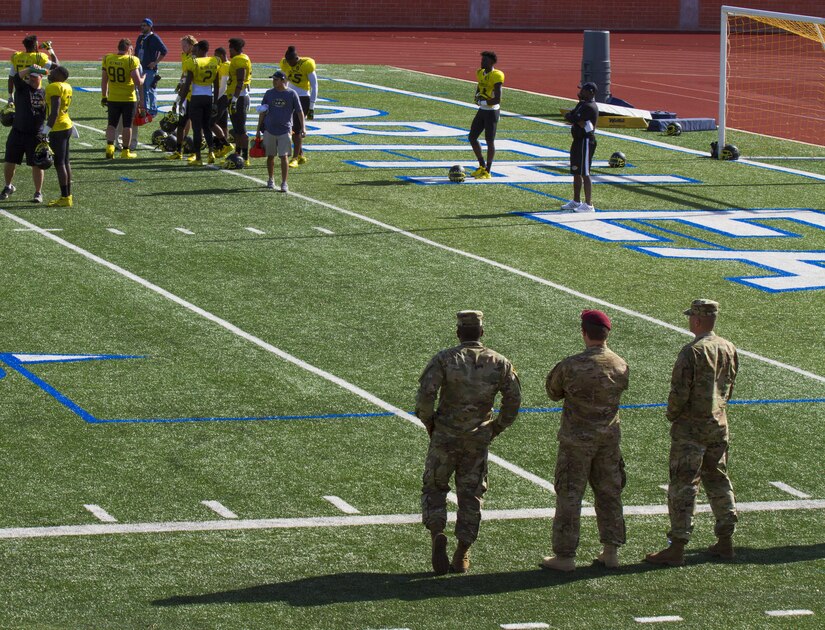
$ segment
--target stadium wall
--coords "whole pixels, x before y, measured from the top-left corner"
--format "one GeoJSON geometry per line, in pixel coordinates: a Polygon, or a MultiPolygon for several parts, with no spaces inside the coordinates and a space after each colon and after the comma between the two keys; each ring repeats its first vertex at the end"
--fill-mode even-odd
{"type": "MultiPolygon", "coordinates": [[[[160,28],[171,26],[204,26],[268,28],[389,28],[537,30],[571,30],[594,29],[636,31],[713,31],[718,30],[721,0],[630,0],[619,7],[611,0],[593,0],[573,6],[542,0],[457,0],[453,2],[432,0],[303,0],[293,10],[274,0],[235,0],[231,2],[211,2],[205,5],[209,10],[194,11],[189,0],[168,0],[163,3],[122,3],[105,0],[0,0],[0,26],[75,26],[90,27],[135,26],[143,17],[150,16],[160,28]]],[[[823,0],[729,0],[729,5],[818,16],[823,16],[823,0]]]]}

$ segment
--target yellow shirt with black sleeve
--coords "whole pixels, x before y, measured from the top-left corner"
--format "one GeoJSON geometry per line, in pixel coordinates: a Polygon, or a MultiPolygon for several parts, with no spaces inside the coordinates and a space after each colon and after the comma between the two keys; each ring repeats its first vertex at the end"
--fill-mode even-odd
{"type": "Polygon", "coordinates": [[[132,78],[132,72],[140,67],[140,61],[136,56],[124,54],[115,53],[104,56],[102,68],[108,77],[108,101],[113,102],[133,102],[137,101],[134,82],[132,78]]]}
{"type": "Polygon", "coordinates": [[[72,128],[73,124],[68,114],[68,111],[72,101],[72,88],[68,83],[60,81],[48,84],[45,91],[46,105],[46,120],[50,120],[52,100],[56,95],[59,99],[59,103],[57,116],[51,131],[64,131],[72,128]]]}
{"type": "Polygon", "coordinates": [[[33,65],[37,65],[41,67],[48,68],[52,65],[48,54],[41,52],[30,52],[21,51],[14,53],[11,57],[11,67],[10,76],[17,74],[23,69],[33,65]]]}
{"type": "Polygon", "coordinates": [[[500,109],[500,104],[492,106],[487,105],[482,99],[488,99],[493,98],[494,89],[495,85],[499,83],[503,84],[505,76],[504,73],[497,69],[493,69],[488,72],[481,68],[477,70],[477,84],[476,99],[477,103],[481,109],[491,110],[500,109]]]}
{"type": "Polygon", "coordinates": [[[305,57],[301,57],[295,66],[290,65],[285,58],[280,61],[280,68],[285,73],[290,84],[303,90],[309,92],[310,88],[309,75],[316,70],[316,64],[313,58],[305,57]]]}
{"type": "Polygon", "coordinates": [[[226,94],[228,84],[230,61],[224,62],[219,62],[218,73],[219,79],[219,83],[218,96],[219,98],[225,94],[226,94]]]}
{"type": "Polygon", "coordinates": [[[248,56],[242,53],[231,58],[229,65],[229,77],[227,87],[227,96],[231,99],[235,94],[237,79],[237,70],[241,68],[245,69],[245,79],[240,91],[242,93],[249,88],[250,83],[252,76],[252,65],[248,56]]]}
{"type": "Polygon", "coordinates": [[[192,83],[190,95],[201,96],[212,96],[212,86],[218,74],[218,69],[220,62],[216,57],[197,57],[189,59],[184,65],[184,72],[192,72],[192,83]]]}

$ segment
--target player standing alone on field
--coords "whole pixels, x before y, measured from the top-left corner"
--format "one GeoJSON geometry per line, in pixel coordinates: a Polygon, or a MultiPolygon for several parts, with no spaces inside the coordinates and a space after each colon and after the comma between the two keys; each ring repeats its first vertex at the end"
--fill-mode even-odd
{"type": "Polygon", "coordinates": [[[497,58],[496,52],[484,50],[481,54],[481,68],[477,70],[477,87],[474,99],[479,108],[472,122],[469,135],[469,140],[480,166],[471,174],[477,179],[490,179],[492,163],[495,155],[495,137],[500,114],[500,106],[504,73],[494,68],[497,58]],[[486,163],[478,138],[483,130],[487,149],[486,163]]]}
{"type": "MultiPolygon", "coordinates": [[[[316,64],[313,58],[298,56],[295,46],[289,46],[284,57],[280,62],[280,68],[286,75],[292,89],[298,94],[305,120],[314,120],[314,112],[318,91],[318,84],[316,70],[316,64]]],[[[288,167],[295,168],[307,162],[302,150],[303,138],[296,118],[293,122],[293,138],[294,148],[290,162],[288,167]]]]}
{"type": "Polygon", "coordinates": [[[49,83],[45,91],[46,107],[46,124],[44,128],[44,132],[54,153],[54,164],[57,175],[61,193],[60,197],[49,202],[47,206],[68,207],[73,207],[73,199],[71,191],[71,169],[69,161],[69,143],[73,133],[73,124],[69,116],[68,111],[72,101],[72,88],[67,82],[70,73],[65,67],[58,65],[53,67],[48,75],[49,83]]]}
{"type": "Polygon", "coordinates": [[[595,138],[595,134],[598,118],[598,107],[595,101],[597,86],[594,82],[587,82],[579,85],[578,102],[574,109],[563,116],[571,125],[571,133],[573,137],[570,152],[570,170],[573,176],[573,199],[561,207],[562,210],[580,212],[594,212],[591,193],[592,185],[590,173],[590,168],[597,143],[595,138]],[[585,201],[581,202],[581,189],[584,188],[585,201]]]}

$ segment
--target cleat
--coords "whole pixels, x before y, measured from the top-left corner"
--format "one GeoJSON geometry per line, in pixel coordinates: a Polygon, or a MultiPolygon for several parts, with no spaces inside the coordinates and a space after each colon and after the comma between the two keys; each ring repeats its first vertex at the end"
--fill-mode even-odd
{"type": "Polygon", "coordinates": [[[283,182],[280,187],[280,192],[284,193],[288,193],[290,191],[286,182],[283,182]]]}
{"type": "Polygon", "coordinates": [[[33,197],[32,199],[32,203],[34,203],[38,204],[43,203],[44,200],[42,192],[36,192],[33,197]]]}
{"type": "Polygon", "coordinates": [[[590,205],[585,202],[581,202],[574,210],[574,212],[579,213],[592,213],[596,211],[593,205],[590,205]]]}
{"type": "Polygon", "coordinates": [[[297,158],[294,158],[290,160],[288,164],[289,168],[296,168],[299,166],[299,162],[297,158]]]}
{"type": "Polygon", "coordinates": [[[432,535],[432,547],[431,558],[433,570],[436,575],[443,575],[449,572],[450,562],[447,553],[447,536],[442,532],[432,535]]]}
{"type": "Polygon", "coordinates": [[[490,179],[492,178],[491,174],[487,171],[483,169],[483,172],[478,175],[473,176],[477,179],[490,179]]]}
{"type": "Polygon", "coordinates": [[[182,155],[180,152],[176,151],[171,154],[166,156],[167,161],[168,160],[180,160],[182,159],[182,155]]]}
{"type": "Polygon", "coordinates": [[[216,156],[221,158],[225,157],[231,153],[233,152],[233,147],[231,145],[227,144],[227,145],[217,151],[216,152],[216,156]]]}
{"type": "Polygon", "coordinates": [[[216,160],[216,156],[214,152],[212,151],[211,150],[208,154],[207,163],[210,164],[214,164],[216,160]]]}
{"type": "Polygon", "coordinates": [[[195,156],[191,156],[191,157],[187,159],[187,165],[190,166],[203,166],[203,161],[195,156]]]}
{"type": "Polygon", "coordinates": [[[579,201],[570,200],[570,201],[563,205],[559,208],[563,211],[575,211],[578,206],[581,205],[579,201]]]}
{"type": "Polygon", "coordinates": [[[575,570],[575,557],[570,557],[555,556],[551,557],[544,557],[540,563],[539,566],[544,569],[566,572],[571,572],[575,570]]]}
{"type": "Polygon", "coordinates": [[[251,160],[248,158],[246,158],[244,162],[244,166],[247,168],[251,167],[251,160]]]}
{"type": "Polygon", "coordinates": [[[269,190],[270,189],[274,190],[275,187],[273,179],[269,179],[267,182],[266,186],[269,190]]]}
{"type": "Polygon", "coordinates": [[[476,170],[472,172],[472,176],[475,178],[479,178],[482,174],[487,172],[485,167],[481,166],[479,166],[476,170]]]}
{"type": "Polygon", "coordinates": [[[308,158],[306,158],[302,153],[297,159],[298,164],[301,165],[302,165],[308,162],[308,158]]]}
{"type": "Polygon", "coordinates": [[[107,145],[105,152],[105,159],[114,159],[114,157],[115,149],[113,145],[107,145]]]}
{"type": "Polygon", "coordinates": [[[3,189],[0,193],[0,200],[5,200],[9,198],[16,190],[15,186],[8,184],[3,189]]]}
{"type": "Polygon", "coordinates": [[[59,198],[48,202],[47,207],[73,207],[73,199],[72,194],[68,196],[59,198]]]}
{"type": "Polygon", "coordinates": [[[137,156],[137,154],[133,152],[128,149],[125,149],[121,151],[121,156],[120,154],[121,159],[135,159],[137,156]]]}

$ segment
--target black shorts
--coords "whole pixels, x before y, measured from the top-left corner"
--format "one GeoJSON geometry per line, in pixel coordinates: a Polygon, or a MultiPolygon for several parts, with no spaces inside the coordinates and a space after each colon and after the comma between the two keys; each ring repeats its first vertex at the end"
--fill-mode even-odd
{"type": "Polygon", "coordinates": [[[247,114],[250,103],[250,97],[247,95],[240,95],[237,100],[234,113],[230,112],[230,118],[232,125],[232,133],[238,135],[246,135],[247,133],[246,125],[247,121],[247,114]]]}
{"type": "Polygon", "coordinates": [[[58,131],[51,131],[49,135],[49,143],[54,154],[54,166],[69,164],[69,142],[72,135],[72,129],[58,131]]]}
{"type": "Polygon", "coordinates": [[[22,132],[14,128],[12,128],[7,138],[5,158],[5,162],[21,165],[25,155],[27,166],[33,166],[33,156],[35,148],[39,143],[38,134],[22,132]]]}
{"type": "MultiPolygon", "coordinates": [[[[299,99],[304,116],[306,115],[310,108],[310,96],[299,96],[299,99]]],[[[293,115],[293,133],[299,133],[302,128],[301,123],[299,112],[295,111],[293,115]]]]}
{"type": "Polygon", "coordinates": [[[108,126],[117,127],[122,118],[122,125],[124,129],[132,127],[136,111],[137,105],[137,101],[121,102],[115,102],[109,101],[108,106],[108,126]]]}
{"type": "Polygon", "coordinates": [[[497,130],[497,126],[500,116],[500,110],[487,110],[479,109],[476,114],[471,124],[469,137],[472,139],[478,138],[483,130],[486,138],[494,138],[497,130]]]}
{"type": "Polygon", "coordinates": [[[591,166],[597,143],[595,137],[587,137],[580,139],[574,139],[571,145],[570,152],[570,172],[574,175],[589,176],[591,166]]]}
{"type": "Polygon", "coordinates": [[[215,115],[211,116],[210,123],[214,124],[216,123],[222,127],[226,127],[228,120],[228,98],[225,94],[220,97],[216,103],[217,105],[217,110],[215,115]]]}

